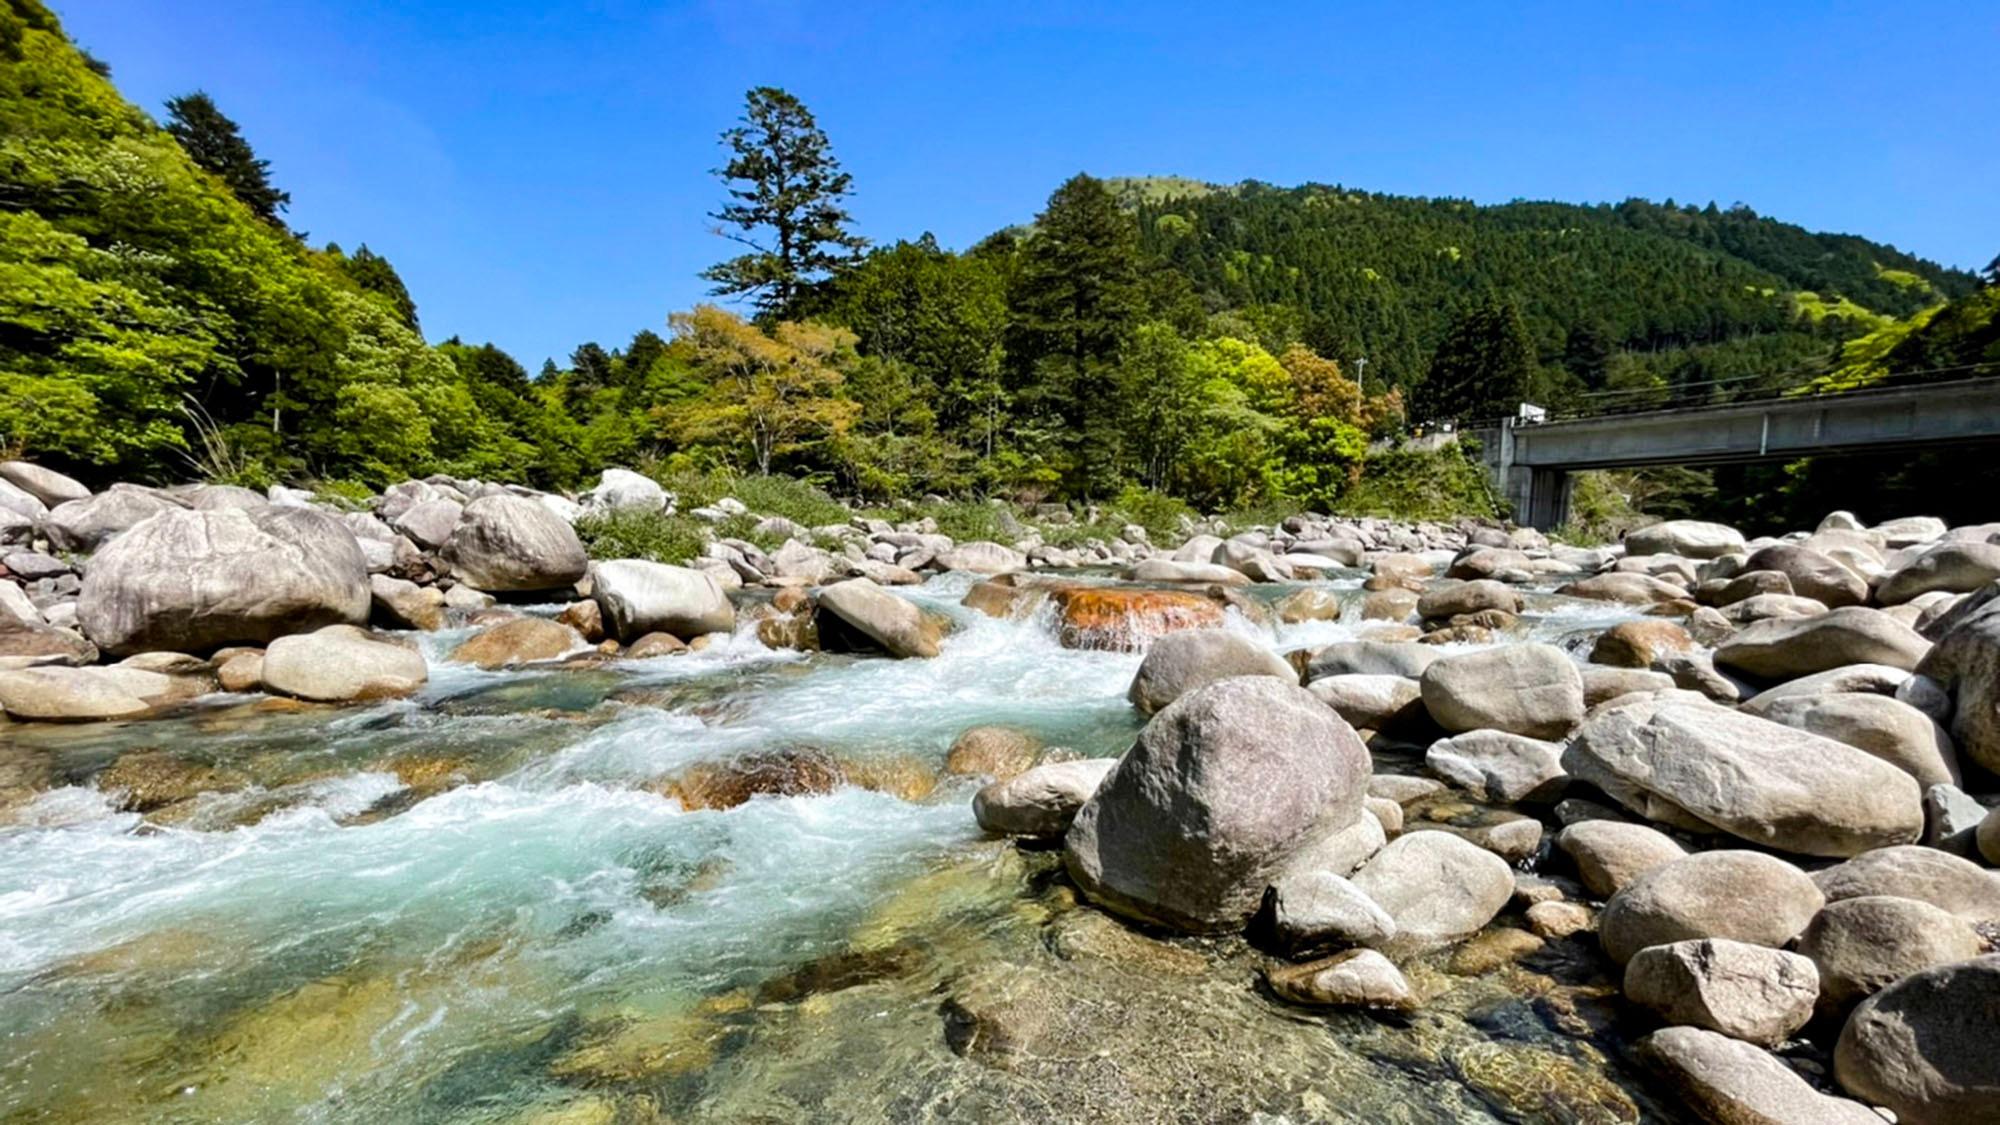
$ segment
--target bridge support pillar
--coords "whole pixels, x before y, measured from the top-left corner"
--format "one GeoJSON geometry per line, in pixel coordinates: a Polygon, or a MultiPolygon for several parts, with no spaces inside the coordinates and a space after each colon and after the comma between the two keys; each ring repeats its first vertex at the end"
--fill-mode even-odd
{"type": "Polygon", "coordinates": [[[1516,502],[1515,519],[1520,524],[1544,531],[1554,530],[1567,520],[1574,482],[1571,474],[1559,469],[1518,467],[1514,471],[1524,484],[1522,499],[1516,502]]]}

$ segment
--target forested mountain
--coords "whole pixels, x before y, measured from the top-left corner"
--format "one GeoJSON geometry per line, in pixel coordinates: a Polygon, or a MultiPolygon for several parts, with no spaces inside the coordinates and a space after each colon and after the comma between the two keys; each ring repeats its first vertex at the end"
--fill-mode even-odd
{"type": "Polygon", "coordinates": [[[1113,191],[1133,206],[1146,254],[1189,280],[1208,311],[1249,310],[1344,363],[1366,358],[1368,378],[1408,388],[1422,381],[1433,353],[1454,320],[1494,294],[1516,305],[1541,361],[1573,377],[1540,388],[1548,398],[1618,382],[1604,350],[1639,355],[1627,377],[1689,382],[1747,374],[1774,361],[1795,364],[1828,354],[1837,340],[1976,288],[1976,278],[1854,236],[1815,233],[1758,215],[1746,207],[1680,206],[1636,200],[1593,206],[1528,201],[1482,207],[1463,200],[1401,197],[1316,185],[1284,190],[1250,182],[1227,189],[1170,181],[1111,181],[1113,191]]]}
{"type": "Polygon", "coordinates": [[[1213,186],[1175,178],[1102,181],[1080,174],[1055,187],[1042,210],[958,253],[925,236],[868,246],[844,207],[855,188],[806,106],[774,86],[750,90],[743,119],[722,134],[731,151],[716,217],[747,250],[703,274],[746,312],[706,305],[636,326],[625,344],[585,341],[535,374],[492,344],[422,338],[419,306],[389,261],[365,245],[313,247],[283,219],[290,193],[218,103],[197,92],[170,100],[163,123],[119,96],[106,65],[75,49],[39,0],[0,0],[0,453],[31,456],[91,480],[208,477],[258,486],[280,481],[370,485],[440,471],[568,488],[609,466],[789,473],[878,500],[925,492],[1089,501],[1148,491],[1209,508],[1270,502],[1331,508],[1371,504],[1371,482],[1457,479],[1465,464],[1422,464],[1378,451],[1410,423],[1509,412],[1522,400],[1554,405],[1703,400],[1774,385],[1853,385],[1920,368],[1998,360],[1995,285],[1856,237],[1813,233],[1748,211],[1648,203],[1479,205],[1319,187],[1213,186]]]}

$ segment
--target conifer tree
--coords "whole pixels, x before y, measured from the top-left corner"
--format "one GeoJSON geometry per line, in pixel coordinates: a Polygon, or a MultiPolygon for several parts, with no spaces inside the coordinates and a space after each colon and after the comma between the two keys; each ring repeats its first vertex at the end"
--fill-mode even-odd
{"type": "Polygon", "coordinates": [[[269,161],[258,158],[234,121],[223,114],[206,92],[198,91],[166,100],[169,119],[166,128],[199,167],[219,177],[238,199],[264,220],[282,226],[278,213],[289,208],[290,195],[272,186],[269,176],[269,161]]]}
{"type": "Polygon", "coordinates": [[[832,273],[851,262],[868,243],[847,229],[852,220],[842,201],[851,194],[851,176],[841,169],[827,138],[808,109],[796,97],[774,86],[750,89],[741,123],[723,133],[722,142],[733,155],[716,174],[728,183],[731,201],[710,216],[719,222],[717,232],[750,248],[750,252],[712,266],[700,276],[714,283],[713,294],[750,297],[762,314],[776,317],[792,312],[801,298],[832,273]]]}
{"type": "Polygon", "coordinates": [[[1490,296],[1459,316],[1434,353],[1426,378],[1416,388],[1417,413],[1426,420],[1480,419],[1512,415],[1527,394],[1536,370],[1534,349],[1517,306],[1490,296]]]}

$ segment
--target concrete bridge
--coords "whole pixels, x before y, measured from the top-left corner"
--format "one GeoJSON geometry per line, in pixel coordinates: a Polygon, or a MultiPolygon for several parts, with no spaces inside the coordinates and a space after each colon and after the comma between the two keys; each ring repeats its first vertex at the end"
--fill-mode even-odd
{"type": "Polygon", "coordinates": [[[2000,377],[1972,379],[1578,418],[1538,423],[1509,420],[1462,431],[1482,441],[1482,455],[1519,523],[1545,530],[1561,525],[1568,516],[1573,471],[1665,465],[1702,466],[1738,462],[1926,448],[1941,444],[2000,440],[2000,377]]]}

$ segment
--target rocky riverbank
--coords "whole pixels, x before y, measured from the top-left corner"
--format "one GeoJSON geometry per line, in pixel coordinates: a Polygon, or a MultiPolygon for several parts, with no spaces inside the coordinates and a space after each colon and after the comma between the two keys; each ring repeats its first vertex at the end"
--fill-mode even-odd
{"type": "MultiPolygon", "coordinates": [[[[1021,847],[910,885],[879,906],[932,919],[883,944],[864,925],[827,956],[767,979],[739,1010],[727,985],[686,1011],[590,1022],[543,1074],[615,1085],[717,1071],[716,1044],[753,1011],[792,1022],[884,1000],[869,991],[886,979],[930,997],[931,1046],[966,1064],[1044,1082],[1072,1058],[1117,1045],[1116,1080],[1147,1097],[1190,1097],[1144,1037],[1263,1027],[1270,1058],[1241,1043],[1193,1063],[1211,1090],[1202,1113],[1282,1109],[1298,1119],[1342,1119],[1312,1091],[1313,1047],[1277,1029],[1316,1019],[1383,1065],[1445,1068],[1473,1096],[1412,1119],[1638,1120],[1676,1102],[1710,1121],[1807,1121],[1970,1121],[2000,1115],[2000,1083],[1981,1019],[2000,980],[2000,823],[1997,796],[2000,526],[1951,529],[1922,518],[1868,527],[1838,512],[1812,531],[1756,541],[1713,523],[1660,523],[1607,548],[1570,548],[1523,529],[1297,516],[1261,529],[1190,523],[1170,545],[1135,527],[1100,543],[956,542],[919,519],[801,527],[767,516],[752,539],[715,536],[687,565],[588,557],[573,525],[588,513],[665,511],[675,501],[647,479],[617,471],[577,498],[444,477],[403,483],[351,511],[287,489],[113,487],[100,493],[20,462],[0,465],[0,704],[22,749],[98,728],[133,748],[71,764],[10,750],[0,816],[23,832],[58,823],[64,783],[103,792],[139,831],[215,834],[323,806],[347,832],[393,824],[481,782],[599,783],[526,748],[503,757],[377,755],[348,806],[326,804],[324,776],[268,750],[290,736],[260,724],[389,714],[477,724],[489,706],[446,703],[433,678],[481,677],[479,691],[532,690],[558,726],[610,722],[606,754],[664,722],[723,737],[719,753],[666,751],[639,788],[685,812],[807,807],[854,794],[972,823],[1021,847]],[[741,720],[781,679],[717,689],[671,672],[747,646],[772,657],[951,668],[930,698],[898,704],[917,744],[943,729],[949,753],[855,754],[838,735],[745,739],[741,720]],[[1003,622],[1120,678],[1128,719],[1066,739],[1027,722],[954,725],[952,701],[990,669],[954,660],[984,621],[1003,622]],[[1531,998],[1535,1061],[1478,1045],[1508,1040],[1488,985],[1531,998]],[[237,739],[244,753],[195,759],[139,742],[189,723],[237,739]],[[970,909],[989,936],[974,955],[933,927],[970,909]],[[607,691],[653,718],[582,717],[607,691]],[[613,676],[581,706],[551,695],[613,676]]],[[[1027,715],[1066,708],[1059,683],[1019,672],[993,689],[1027,715]]],[[[690,857],[671,895],[699,895],[734,864],[690,857]]],[[[1021,1113],[1024,1087],[974,1085],[970,1103],[1021,1113]]],[[[696,515],[719,527],[756,516],[725,500],[696,515]]],[[[927,1073],[942,1064],[905,1042],[884,1055],[927,1073]]],[[[813,699],[822,728],[867,699],[813,699]]],[[[1370,1111],[1420,1097],[1385,1081],[1370,1111]]],[[[1112,1113],[1081,1090],[1045,1104],[1112,1113]]]]}

